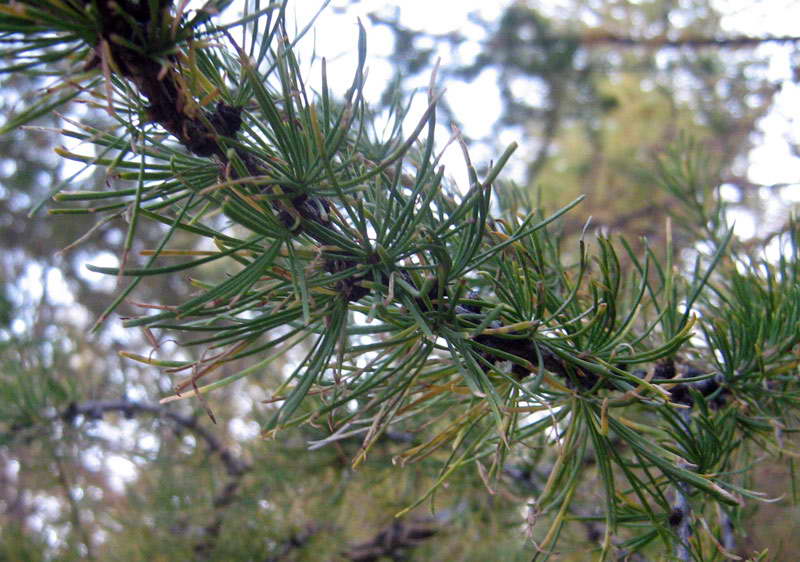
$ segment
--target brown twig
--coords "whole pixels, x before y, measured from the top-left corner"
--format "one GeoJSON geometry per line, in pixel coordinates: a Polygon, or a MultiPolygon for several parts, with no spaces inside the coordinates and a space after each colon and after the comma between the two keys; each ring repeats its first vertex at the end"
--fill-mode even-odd
{"type": "Polygon", "coordinates": [[[58,480],[63,490],[70,508],[70,518],[73,526],[86,550],[85,555],[86,559],[91,561],[96,560],[93,550],[93,544],[89,533],[83,524],[80,512],[80,508],[73,492],[64,466],[58,453],[54,451],[53,456],[58,480]]]}
{"type": "Polygon", "coordinates": [[[433,517],[406,520],[402,519],[395,520],[379,532],[371,539],[353,546],[341,555],[347,560],[354,562],[375,562],[386,558],[395,559],[405,551],[416,547],[426,540],[438,534],[441,530],[442,524],[450,518],[451,514],[447,511],[433,517]]]}
{"type": "Polygon", "coordinates": [[[224,509],[233,503],[243,475],[250,470],[250,466],[238,458],[210,431],[198,423],[198,418],[185,416],[169,410],[165,406],[122,399],[106,401],[90,401],[72,404],[58,416],[61,420],[72,423],[77,416],[83,416],[92,419],[100,419],[108,412],[120,412],[129,417],[139,413],[144,413],[167,420],[184,429],[189,431],[205,443],[210,454],[218,456],[224,466],[229,478],[228,482],[212,501],[215,512],[213,520],[204,527],[202,538],[194,545],[194,551],[199,558],[207,558],[213,550],[224,520],[224,509]]]}

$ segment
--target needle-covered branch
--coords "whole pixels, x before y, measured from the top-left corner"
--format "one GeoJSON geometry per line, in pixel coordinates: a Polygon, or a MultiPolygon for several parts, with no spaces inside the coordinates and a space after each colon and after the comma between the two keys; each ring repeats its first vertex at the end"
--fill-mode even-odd
{"type": "Polygon", "coordinates": [[[736,454],[744,439],[770,440],[776,448],[787,408],[794,408],[800,304],[796,224],[786,238],[785,258],[777,263],[737,255],[722,204],[712,205],[698,161],[678,150],[660,165],[662,184],[684,205],[706,242],[691,264],[675,263],[669,224],[667,247],[637,255],[628,243],[558,233],[558,219],[581,199],[548,216],[521,197],[496,197],[505,190],[498,179],[513,147],[479,175],[464,150],[470,184],[458,187],[445,175],[436,137],[438,92],[431,85],[427,106],[406,136],[410,105],[398,100],[389,108],[387,133],[376,133],[376,116],[364,100],[366,34],[359,26],[353,85],[339,97],[329,90],[325,60],[312,88],[286,29],[286,3],[255,9],[250,2],[240,20],[217,26],[211,15],[226,2],[211,2],[196,12],[172,2],[49,0],[0,4],[0,31],[6,35],[10,70],[76,72],[3,127],[7,131],[73,99],[107,111],[111,125],[101,129],[66,117],[65,135],[94,147],[93,155],[60,149],[61,156],[106,171],[111,189],[91,192],[58,190],[55,200],[88,204],[52,211],[73,214],[126,214],[130,224],[118,267],[89,267],[93,271],[131,280],[101,320],[148,276],[192,273],[193,296],[182,303],[136,303],[144,311],[123,325],[178,334],[182,345],[197,351],[193,359],[173,360],[126,352],[122,354],[176,375],[175,393],[162,401],[200,398],[237,380],[262,375],[288,357],[293,370],[274,379],[263,436],[300,425],[325,426],[331,433],[313,446],[364,437],[352,465],[362,464],[382,434],[412,433],[414,440],[394,457],[395,463],[437,462],[438,477],[427,493],[400,513],[433,496],[457,469],[476,467],[490,491],[501,480],[505,458],[523,444],[553,451],[553,468],[537,499],[537,509],[554,514],[539,549],[552,551],[591,457],[604,493],[603,557],[618,547],[633,551],[657,539],[672,547],[678,539],[669,522],[672,489],[680,489],[686,502],[713,502],[735,510],[750,493],[740,482],[736,454]],[[165,235],[136,265],[129,254],[139,221],[159,222],[165,235]],[[183,248],[170,245],[180,232],[198,242],[183,248]],[[623,528],[629,533],[627,541],[610,541],[623,528]]]}

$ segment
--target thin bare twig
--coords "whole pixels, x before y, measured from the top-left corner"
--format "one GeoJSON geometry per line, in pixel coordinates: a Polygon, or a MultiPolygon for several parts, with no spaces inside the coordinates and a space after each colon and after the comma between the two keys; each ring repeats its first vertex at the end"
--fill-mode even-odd
{"type": "Polygon", "coordinates": [[[800,36],[775,36],[757,37],[744,35],[724,37],[690,36],[674,38],[662,37],[644,38],[618,35],[612,33],[585,34],[578,38],[582,45],[609,45],[627,47],[667,48],[679,48],[683,47],[696,48],[706,47],[715,48],[739,48],[752,47],[769,43],[783,44],[800,43],[800,36]]]}
{"type": "Polygon", "coordinates": [[[243,475],[250,470],[249,465],[235,456],[213,433],[198,423],[197,418],[179,414],[159,405],[122,399],[105,401],[89,401],[71,405],[57,417],[71,423],[78,415],[100,420],[107,412],[121,412],[128,416],[144,413],[165,419],[189,431],[205,443],[210,454],[218,456],[224,466],[229,477],[229,481],[215,497],[212,502],[215,512],[213,520],[204,527],[202,537],[193,548],[198,558],[207,558],[213,550],[224,520],[224,509],[233,503],[243,475]]]}

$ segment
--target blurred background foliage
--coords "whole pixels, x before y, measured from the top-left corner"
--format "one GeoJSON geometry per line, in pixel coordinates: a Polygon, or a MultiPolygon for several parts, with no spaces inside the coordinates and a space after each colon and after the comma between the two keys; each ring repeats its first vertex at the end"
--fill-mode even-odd
{"type": "MultiPolygon", "coordinates": [[[[107,116],[74,102],[59,116],[42,117],[31,127],[0,137],[0,289],[0,560],[335,560],[435,560],[529,560],[535,551],[526,537],[542,524],[528,501],[547,479],[551,458],[536,451],[509,456],[495,493],[489,494],[480,471],[458,470],[434,499],[397,520],[393,516],[427,491],[439,474],[435,461],[395,467],[391,460],[415,438],[412,434],[386,432],[357,471],[350,466],[361,442],[356,438],[311,451],[307,444],[327,434],[310,426],[280,432],[275,440],[259,439],[268,414],[263,403],[287,366],[279,359],[267,374],[247,378],[212,394],[216,425],[191,400],[159,407],[157,400],[171,392],[173,380],[161,371],[120,358],[120,349],[185,358],[172,341],[148,333],[121,330],[116,317],[90,338],[86,333],[117,291],[114,280],[88,273],[83,265],[117,257],[128,225],[123,213],[85,237],[95,224],[85,215],[31,213],[58,183],[74,174],[54,152],[65,118],[79,116],[102,125],[107,116]]],[[[437,57],[444,57],[439,80],[462,96],[445,95],[443,108],[464,133],[476,165],[487,167],[511,137],[523,146],[510,171],[547,209],[556,209],[584,193],[588,200],[559,223],[564,232],[577,238],[590,215],[589,232],[625,236],[635,244],[645,234],[656,252],[663,248],[668,215],[691,224],[716,195],[723,197],[736,217],[755,228],[733,242],[744,255],[764,251],[787,228],[794,186],[755,184],[748,175],[748,154],[759,141],[758,122],[771,110],[780,88],[797,85],[771,78],[755,44],[725,44],[721,13],[716,2],[570,0],[558,3],[514,2],[493,15],[473,14],[470,28],[433,32],[404,23],[402,6],[376,9],[369,18],[372,29],[389,29],[393,44],[386,58],[396,77],[386,82],[407,92],[428,78],[437,57]],[[695,210],[659,183],[659,160],[680,139],[690,137],[705,149],[704,180],[695,210]],[[464,113],[481,113],[480,100],[469,98],[470,87],[490,83],[500,95],[502,109],[495,122],[475,127],[464,113]]],[[[736,551],[746,557],[767,547],[776,560],[800,549],[795,530],[800,522],[790,462],[761,458],[750,485],[778,502],[748,505],[747,535],[736,551]]],[[[560,539],[560,560],[584,560],[604,533],[591,508],[601,500],[588,494],[560,539]]],[[[181,276],[148,277],[136,291],[137,302],[183,302],[189,286],[181,276]]],[[[0,114],[6,115],[49,82],[12,72],[3,77],[0,114]]],[[[707,233],[675,228],[675,253],[690,257],[707,233]]],[[[133,252],[155,247],[165,231],[149,222],[139,229],[133,252]]],[[[70,189],[91,189],[108,180],[96,171],[71,178],[70,189]]],[[[348,16],[360,3],[339,2],[333,9],[348,16]]],[[[116,311],[123,317],[142,313],[127,301],[116,311]]],[[[797,43],[786,42],[797,80],[797,43]]],[[[381,102],[389,104],[397,90],[387,88],[381,102]]],[[[235,373],[244,365],[227,364],[222,369],[235,373]]]]}

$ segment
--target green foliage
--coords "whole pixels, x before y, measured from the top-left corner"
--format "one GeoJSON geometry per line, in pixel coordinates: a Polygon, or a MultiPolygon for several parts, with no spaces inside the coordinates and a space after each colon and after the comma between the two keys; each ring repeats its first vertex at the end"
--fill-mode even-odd
{"type": "Polygon", "coordinates": [[[0,366],[0,396],[3,406],[0,416],[0,445],[8,444],[15,439],[15,432],[28,430],[44,423],[49,423],[51,414],[78,397],[78,393],[75,383],[63,375],[57,366],[64,362],[64,353],[41,343],[12,339],[0,343],[0,366]]]}
{"type": "MultiPolygon", "coordinates": [[[[1,4],[0,29],[8,43],[6,71],[67,72],[89,56],[84,71],[7,122],[5,132],[51,111],[80,94],[108,112],[115,125],[104,130],[81,122],[62,133],[95,148],[91,155],[60,149],[60,156],[106,170],[106,177],[131,182],[131,188],[57,192],[55,200],[86,202],[53,213],[128,217],[129,225],[118,266],[88,269],[130,281],[98,321],[102,323],[145,277],[191,273],[195,294],[180,304],[147,303],[159,312],[126,319],[123,325],[176,334],[184,347],[197,350],[191,359],[172,361],[127,352],[127,356],[182,376],[167,401],[198,399],[212,414],[216,392],[243,378],[261,376],[285,359],[294,367],[273,386],[261,432],[268,438],[289,430],[318,432],[312,447],[341,447],[357,436],[361,445],[346,452],[354,468],[365,464],[392,432],[412,433],[411,443],[391,452],[394,464],[423,466],[426,473],[393,508],[400,517],[427,500],[435,504],[465,469],[475,469],[489,491],[500,487],[511,460],[547,454],[550,470],[535,491],[535,511],[547,514],[547,530],[533,532],[538,554],[552,554],[567,522],[601,519],[606,527],[599,554],[604,559],[624,551],[657,552],[687,546],[700,553],[716,536],[697,525],[691,545],[684,545],[672,517],[680,500],[686,521],[717,506],[720,514],[736,514],[746,498],[757,497],[742,483],[751,450],[781,451],[781,431],[791,430],[796,404],[797,343],[800,336],[796,224],[790,226],[783,256],[776,262],[751,258],[741,251],[710,188],[698,148],[684,146],[665,157],[660,170],[663,184],[683,201],[680,226],[702,241],[690,267],[675,262],[669,227],[662,261],[645,242],[639,255],[627,241],[564,237],[556,230],[557,220],[580,202],[579,198],[548,216],[521,196],[494,207],[500,174],[515,145],[480,175],[464,150],[470,185],[457,187],[445,177],[435,136],[439,93],[431,86],[426,111],[407,135],[408,107],[396,102],[386,134],[379,134],[364,98],[366,35],[359,30],[357,66],[350,89],[339,98],[328,89],[325,60],[320,63],[319,87],[311,88],[285,28],[286,5],[251,4],[241,19],[218,27],[209,16],[222,1],[189,15],[169,2],[48,1],[1,4]],[[163,224],[163,238],[141,264],[131,256],[140,222],[163,224]],[[599,490],[602,515],[575,513],[575,498],[586,493],[588,473],[599,490]],[[170,247],[178,234],[192,235],[193,247],[170,247]]],[[[25,388],[3,383],[4,423],[34,425],[50,399],[63,405],[75,398],[64,385],[44,376],[25,388]]],[[[191,511],[190,495],[205,483],[166,469],[155,488],[176,512],[191,511]]],[[[571,61],[577,44],[567,43],[540,63],[537,72],[560,73],[571,61]]],[[[547,24],[530,11],[530,22],[543,34],[547,24]]],[[[178,545],[174,557],[191,557],[178,545]]]]}

